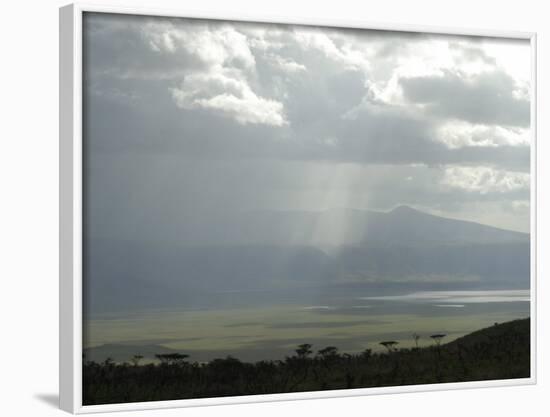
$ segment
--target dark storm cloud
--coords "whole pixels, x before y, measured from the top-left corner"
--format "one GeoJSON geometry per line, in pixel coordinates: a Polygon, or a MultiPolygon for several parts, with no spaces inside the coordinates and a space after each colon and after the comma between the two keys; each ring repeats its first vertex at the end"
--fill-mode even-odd
{"type": "MultiPolygon", "coordinates": [[[[175,105],[172,91],[194,71],[206,71],[208,64],[180,47],[177,53],[154,50],[146,33],[147,25],[156,22],[148,18],[91,15],[86,21],[85,54],[86,76],[85,107],[89,132],[95,140],[89,145],[101,151],[175,152],[194,157],[256,157],[291,159],[348,161],[379,164],[407,164],[411,163],[444,164],[451,163],[486,164],[517,169],[528,169],[528,147],[464,147],[452,150],[438,140],[436,129],[439,123],[437,119],[412,114],[404,109],[393,106],[368,106],[360,110],[354,118],[343,118],[347,111],[359,105],[368,91],[365,82],[369,75],[355,69],[345,69],[335,60],[326,59],[331,49],[304,48],[298,45],[291,32],[278,35],[279,46],[266,35],[265,39],[272,41],[267,52],[254,47],[256,70],[253,75],[243,75],[259,96],[282,101],[289,124],[285,126],[272,126],[264,124],[239,124],[225,114],[208,109],[195,108],[183,110],[175,105]],[[299,66],[295,72],[284,71],[279,65],[292,62],[299,66]],[[282,50],[286,61],[279,59],[282,50]]],[[[467,82],[458,76],[448,73],[441,77],[421,77],[400,79],[406,97],[414,102],[427,104],[432,113],[444,117],[455,117],[474,122],[524,125],[528,123],[529,103],[512,97],[513,79],[496,71],[467,82]]],[[[167,20],[186,29],[200,27],[201,22],[167,20]]],[[[396,43],[391,35],[379,50],[387,54],[396,43]]],[[[418,40],[425,37],[394,34],[393,37],[418,40]]],[[[480,55],[475,48],[462,48],[466,54],[480,55]]],[[[384,37],[373,31],[372,38],[384,43],[384,37]]],[[[242,25],[247,31],[255,25],[242,25]]]]}
{"type": "MultiPolygon", "coordinates": [[[[355,119],[344,120],[331,114],[330,106],[319,100],[311,102],[313,115],[322,113],[323,117],[306,124],[280,128],[255,125],[240,126],[228,119],[204,110],[182,112],[174,106],[168,93],[162,87],[165,83],[159,82],[154,86],[140,89],[140,96],[130,103],[119,97],[85,95],[86,126],[89,136],[95,139],[88,146],[100,152],[166,153],[179,154],[183,157],[220,158],[262,158],[290,160],[316,160],[373,164],[405,164],[422,163],[430,165],[450,164],[491,165],[516,170],[528,170],[530,154],[528,146],[473,146],[451,149],[437,140],[432,126],[424,120],[389,111],[381,114],[365,112],[355,119]]],[[[124,85],[140,83],[133,81],[116,83],[120,89],[128,94],[134,89],[124,85]]]]}
{"type": "MultiPolygon", "coordinates": [[[[83,57],[84,79],[93,80],[101,76],[115,80],[136,79],[142,83],[160,79],[171,79],[179,77],[191,70],[205,70],[205,65],[184,50],[177,54],[166,54],[152,48],[146,34],[147,26],[153,24],[158,20],[154,18],[142,16],[122,16],[114,14],[100,14],[86,13],[83,23],[83,57]]],[[[188,22],[187,25],[192,26],[195,22],[188,22]]]]}

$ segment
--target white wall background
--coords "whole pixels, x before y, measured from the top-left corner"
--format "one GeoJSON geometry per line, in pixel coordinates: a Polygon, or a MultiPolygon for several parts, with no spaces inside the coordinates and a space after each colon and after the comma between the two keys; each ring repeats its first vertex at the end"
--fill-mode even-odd
{"type": "MultiPolygon", "coordinates": [[[[0,20],[0,366],[0,414],[8,416],[47,416],[65,414],[57,409],[58,371],[58,184],[58,7],[66,3],[58,0],[3,1],[0,20]]],[[[111,5],[140,5],[191,10],[254,14],[265,16],[290,16],[473,28],[534,31],[538,32],[538,107],[539,251],[538,360],[539,386],[379,396],[172,410],[146,411],[136,415],[159,416],[284,416],[312,415],[318,417],[338,415],[385,416],[536,416],[543,415],[550,391],[549,326],[550,309],[548,276],[550,265],[548,258],[549,196],[550,166],[549,123],[546,116],[550,110],[549,86],[550,78],[550,27],[544,1],[526,0],[512,2],[469,0],[402,0],[362,1],[340,0],[323,3],[319,0],[256,0],[134,1],[112,0],[111,5]]],[[[116,413],[121,417],[130,413],[116,413]]]]}

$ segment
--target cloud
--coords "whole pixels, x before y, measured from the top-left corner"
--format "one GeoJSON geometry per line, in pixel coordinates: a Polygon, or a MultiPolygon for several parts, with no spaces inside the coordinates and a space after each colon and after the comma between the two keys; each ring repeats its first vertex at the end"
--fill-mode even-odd
{"type": "Polygon", "coordinates": [[[529,129],[520,128],[512,128],[495,125],[472,124],[467,122],[459,121],[450,121],[444,123],[437,128],[436,135],[436,139],[440,141],[452,149],[467,147],[488,147],[511,146],[529,146],[531,137],[529,129]]]}
{"type": "Polygon", "coordinates": [[[185,21],[185,24],[161,21],[162,22],[151,22],[140,29],[143,36],[154,51],[161,52],[176,53],[182,50],[195,57],[209,66],[227,66],[248,69],[254,68],[255,60],[247,41],[247,37],[228,24],[218,24],[210,25],[204,22],[185,21]]]}
{"type": "Polygon", "coordinates": [[[97,14],[86,14],[84,21],[84,131],[91,157],[109,159],[109,174],[101,177],[100,189],[109,189],[108,199],[119,198],[120,214],[127,210],[126,193],[114,198],[118,187],[108,185],[111,177],[124,177],[124,189],[137,196],[147,183],[150,201],[173,201],[174,196],[184,196],[177,214],[157,213],[176,220],[184,206],[201,215],[221,199],[234,210],[253,207],[304,208],[339,206],[370,207],[383,210],[402,203],[476,219],[496,218],[495,223],[525,230],[529,215],[523,210],[519,221],[501,207],[513,201],[529,201],[528,173],[530,168],[529,85],[529,46],[527,42],[376,31],[327,29],[297,26],[97,14]],[[162,181],[154,182],[141,175],[144,166],[151,166],[146,172],[163,172],[162,181]]]}
{"type": "Polygon", "coordinates": [[[453,42],[449,43],[449,47],[453,50],[457,51],[460,57],[463,61],[468,63],[480,61],[491,66],[496,66],[497,62],[496,58],[488,55],[480,46],[471,44],[463,41],[464,42],[453,42]]]}
{"type": "MultiPolygon", "coordinates": [[[[256,61],[249,44],[247,36],[235,29],[232,25],[191,20],[131,18],[126,20],[127,24],[123,25],[119,21],[112,25],[95,14],[87,25],[96,28],[88,35],[96,38],[94,42],[88,41],[90,58],[96,62],[96,57],[107,56],[117,58],[103,63],[101,57],[89,75],[91,90],[102,96],[114,95],[108,88],[101,89],[105,84],[105,78],[140,79],[144,84],[166,79],[174,85],[165,87],[178,107],[186,110],[205,109],[232,119],[241,125],[252,124],[263,124],[273,126],[287,125],[283,103],[272,98],[260,96],[252,86],[256,73],[256,61]],[[138,61],[131,49],[139,49],[143,55],[143,61],[138,61]],[[120,44],[133,46],[129,51],[115,45],[120,44]],[[117,42],[112,41],[112,35],[117,35],[117,42]]],[[[299,70],[300,66],[292,61],[279,58],[276,62],[288,70],[299,70]]],[[[121,97],[134,95],[122,91],[116,94],[121,97]]]]}
{"type": "Polygon", "coordinates": [[[453,54],[456,62],[460,65],[461,70],[470,74],[477,74],[488,71],[494,70],[497,65],[497,60],[494,56],[490,56],[487,52],[483,50],[482,46],[465,41],[457,41],[455,42],[449,42],[449,48],[453,54]]]}
{"type": "MultiPolygon", "coordinates": [[[[251,124],[264,124],[274,126],[281,126],[287,124],[282,103],[272,99],[261,97],[255,93],[249,83],[249,76],[255,72],[256,60],[250,48],[247,37],[228,24],[215,25],[201,24],[177,25],[171,23],[151,24],[143,28],[144,34],[153,50],[173,54],[182,49],[205,64],[206,70],[188,73],[179,86],[171,89],[172,95],[178,107],[187,110],[200,108],[213,110],[233,119],[242,125],[251,124]]],[[[280,61],[288,66],[293,62],[280,61]]]]}
{"type": "Polygon", "coordinates": [[[369,60],[364,52],[355,48],[352,43],[348,41],[343,42],[338,46],[332,38],[324,32],[327,31],[322,29],[301,27],[294,31],[294,37],[297,44],[302,48],[306,50],[316,50],[320,52],[330,59],[342,65],[346,69],[368,71],[371,67],[369,60]]]}
{"type": "Polygon", "coordinates": [[[281,126],[287,124],[283,111],[283,105],[279,102],[257,96],[245,81],[237,77],[226,76],[222,71],[209,74],[192,74],[185,78],[180,87],[172,89],[172,95],[177,105],[183,109],[190,110],[198,108],[213,109],[233,118],[239,123],[245,125],[249,123],[254,124],[263,124],[275,126],[281,126]]]}
{"type": "Polygon", "coordinates": [[[298,63],[290,59],[286,59],[278,55],[271,55],[268,59],[277,67],[287,73],[293,73],[307,70],[306,66],[298,63]]]}
{"type": "Polygon", "coordinates": [[[447,167],[441,182],[449,187],[462,189],[471,192],[485,194],[492,192],[501,193],[513,192],[519,190],[528,189],[530,185],[530,175],[526,173],[497,170],[486,167],[447,167]]]}
{"type": "Polygon", "coordinates": [[[530,123],[530,102],[513,93],[517,88],[513,79],[505,73],[497,71],[470,77],[464,77],[455,72],[446,71],[440,75],[404,78],[399,80],[405,96],[410,103],[422,105],[427,113],[447,118],[466,121],[472,123],[511,126],[528,127],[530,123]]]}

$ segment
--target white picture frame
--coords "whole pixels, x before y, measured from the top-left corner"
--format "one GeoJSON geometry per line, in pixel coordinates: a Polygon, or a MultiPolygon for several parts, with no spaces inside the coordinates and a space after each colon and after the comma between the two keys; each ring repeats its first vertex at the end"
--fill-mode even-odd
{"type": "Polygon", "coordinates": [[[536,280],[536,112],[536,34],[525,32],[507,32],[407,25],[384,24],[353,21],[308,20],[292,17],[251,16],[188,12],[184,10],[166,10],[151,8],[115,7],[82,3],[76,3],[61,8],[59,13],[60,77],[60,257],[59,307],[60,344],[60,406],[63,410],[77,414],[100,412],[137,410],[275,401],[371,395],[473,388],[527,385],[536,383],[536,307],[537,303],[536,280]],[[531,305],[531,377],[523,379],[484,381],[344,390],[199,399],[162,401],[86,406],[82,406],[82,69],[82,16],[86,12],[116,13],[139,15],[194,18],[248,22],[310,25],[343,28],[369,29],[474,36],[485,36],[529,40],[531,47],[531,130],[532,134],[531,157],[531,305]]]}

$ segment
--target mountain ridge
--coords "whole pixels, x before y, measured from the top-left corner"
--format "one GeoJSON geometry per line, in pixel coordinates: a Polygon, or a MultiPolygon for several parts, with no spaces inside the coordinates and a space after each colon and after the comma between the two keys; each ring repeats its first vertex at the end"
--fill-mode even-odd
{"type": "Polygon", "coordinates": [[[476,222],[449,218],[421,211],[405,205],[400,205],[389,211],[383,211],[337,208],[320,211],[282,210],[262,210],[246,212],[236,216],[224,219],[218,223],[218,242],[223,242],[225,236],[230,237],[234,243],[250,243],[291,244],[318,246],[337,246],[371,244],[410,244],[415,245],[427,243],[476,243],[480,244],[495,243],[528,242],[530,235],[526,233],[504,229],[476,222]]]}

